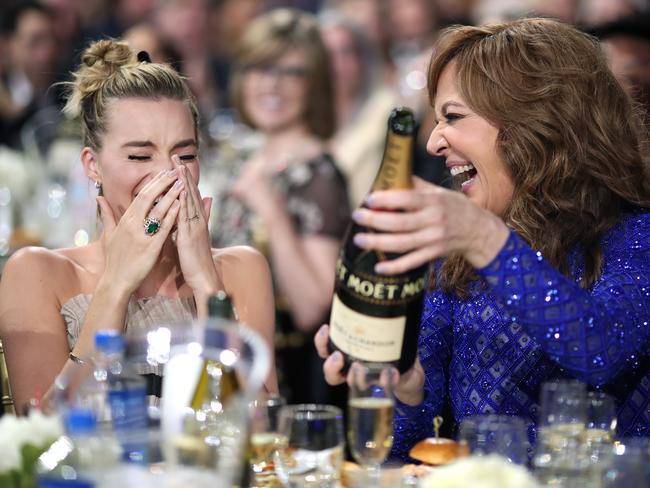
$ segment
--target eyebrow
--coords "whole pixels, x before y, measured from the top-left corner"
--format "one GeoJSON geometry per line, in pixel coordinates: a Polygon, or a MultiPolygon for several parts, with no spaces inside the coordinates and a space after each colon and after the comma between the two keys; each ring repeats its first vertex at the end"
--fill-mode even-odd
{"type": "Polygon", "coordinates": [[[441,110],[442,113],[445,113],[450,106],[461,107],[459,108],[464,108],[466,107],[462,104],[458,102],[452,101],[447,101],[442,105],[441,110]]]}
{"type": "MultiPolygon", "coordinates": [[[[142,148],[155,147],[154,143],[148,140],[142,141],[129,141],[122,145],[122,148],[132,148],[130,147],[138,148],[142,148]]],[[[172,148],[172,150],[186,147],[191,146],[197,146],[195,139],[187,139],[177,142],[172,148]]]]}

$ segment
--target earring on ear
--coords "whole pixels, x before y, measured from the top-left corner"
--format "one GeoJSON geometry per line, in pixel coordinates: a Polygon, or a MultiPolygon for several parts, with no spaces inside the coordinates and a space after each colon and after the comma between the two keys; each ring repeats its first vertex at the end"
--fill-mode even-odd
{"type": "Polygon", "coordinates": [[[96,189],[100,189],[102,185],[101,186],[101,182],[97,181],[94,181],[94,185],[96,189]]]}

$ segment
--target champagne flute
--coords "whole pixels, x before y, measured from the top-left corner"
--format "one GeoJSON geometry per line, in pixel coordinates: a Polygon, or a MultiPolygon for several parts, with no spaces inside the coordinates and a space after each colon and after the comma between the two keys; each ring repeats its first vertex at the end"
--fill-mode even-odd
{"type": "Polygon", "coordinates": [[[393,415],[394,405],[393,390],[395,371],[390,365],[353,363],[348,378],[349,389],[348,412],[348,439],[352,455],[359,464],[366,468],[369,480],[380,480],[380,466],[385,460],[392,446],[393,438],[393,415]]]}

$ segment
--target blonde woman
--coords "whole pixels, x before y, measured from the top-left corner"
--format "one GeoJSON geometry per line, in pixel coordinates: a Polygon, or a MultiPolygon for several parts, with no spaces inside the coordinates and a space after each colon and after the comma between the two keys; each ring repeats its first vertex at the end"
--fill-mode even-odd
{"type": "MultiPolygon", "coordinates": [[[[0,332],[5,346],[12,392],[18,410],[32,397],[48,392],[56,376],[89,360],[93,353],[95,331],[110,328],[131,336],[163,320],[185,322],[205,313],[206,299],[220,289],[231,296],[243,322],[258,330],[270,345],[273,334],[273,297],[268,267],[264,258],[250,247],[211,249],[207,225],[212,199],[199,195],[198,116],[195,102],[184,80],[170,66],[150,62],[145,52],[136,57],[125,42],[102,40],[89,45],[71,84],[66,110],[80,115],[84,145],[80,158],[88,178],[98,189],[97,203],[104,229],[97,240],[83,247],[67,249],[26,248],[13,255],[4,268],[0,290],[0,332]]],[[[274,373],[267,380],[267,389],[278,391],[274,373]]]]}

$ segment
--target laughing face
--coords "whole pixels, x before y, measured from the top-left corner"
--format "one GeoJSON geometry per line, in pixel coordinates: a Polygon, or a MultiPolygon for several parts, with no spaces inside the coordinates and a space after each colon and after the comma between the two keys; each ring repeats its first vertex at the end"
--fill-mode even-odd
{"type": "Polygon", "coordinates": [[[437,123],[428,141],[427,148],[430,153],[444,157],[452,175],[454,187],[459,188],[468,198],[481,207],[489,210],[498,215],[503,215],[511,199],[513,192],[513,183],[504,162],[498,153],[496,143],[499,129],[471,110],[458,91],[455,62],[451,62],[444,69],[439,77],[434,105],[437,123]]]}
{"type": "Polygon", "coordinates": [[[121,217],[139,192],[159,171],[173,168],[172,155],[178,155],[180,161],[187,169],[189,177],[198,183],[199,173],[198,150],[193,119],[190,110],[184,102],[165,98],[157,99],[126,98],[111,102],[107,115],[106,133],[102,136],[102,146],[97,152],[85,147],[82,153],[82,158],[87,174],[92,180],[101,182],[104,195],[117,219],[121,217]]]}

